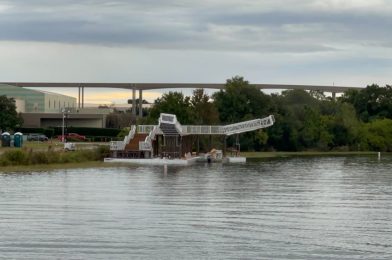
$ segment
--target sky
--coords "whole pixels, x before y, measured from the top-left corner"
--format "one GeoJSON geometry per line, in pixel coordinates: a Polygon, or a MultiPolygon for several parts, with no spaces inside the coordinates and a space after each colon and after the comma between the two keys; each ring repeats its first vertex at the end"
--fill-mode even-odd
{"type": "MultiPolygon", "coordinates": [[[[63,82],[117,82],[148,83],[152,82],[221,83],[236,75],[242,76],[251,83],[302,84],[355,86],[363,87],[373,83],[381,85],[391,84],[392,52],[392,18],[392,0],[168,0],[111,0],[0,0],[0,82],[14,81],[63,82]]],[[[107,90],[85,89],[85,102],[98,104],[123,103],[132,96],[129,90],[107,90]]],[[[155,90],[142,93],[145,99],[152,101],[164,92],[155,90]]],[[[59,89],[60,93],[77,96],[77,89],[59,89]]],[[[184,94],[191,95],[191,90],[183,90],[184,94]]]]}

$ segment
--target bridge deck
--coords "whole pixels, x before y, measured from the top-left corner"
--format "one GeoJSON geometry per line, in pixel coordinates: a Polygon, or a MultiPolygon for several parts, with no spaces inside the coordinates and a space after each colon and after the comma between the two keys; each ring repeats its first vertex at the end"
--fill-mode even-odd
{"type": "MultiPolygon", "coordinates": [[[[186,88],[195,89],[199,88],[210,89],[224,89],[226,84],[220,83],[98,83],[80,82],[81,83],[61,82],[0,82],[0,84],[5,84],[22,87],[28,87],[35,88],[33,87],[64,88],[76,88],[80,87],[95,88],[116,88],[127,89],[146,90],[159,89],[182,88],[186,88]]],[[[250,84],[259,89],[292,89],[315,90],[327,92],[332,92],[339,93],[344,92],[350,89],[361,89],[361,87],[349,86],[333,86],[311,85],[301,85],[279,84],[250,84]]]]}

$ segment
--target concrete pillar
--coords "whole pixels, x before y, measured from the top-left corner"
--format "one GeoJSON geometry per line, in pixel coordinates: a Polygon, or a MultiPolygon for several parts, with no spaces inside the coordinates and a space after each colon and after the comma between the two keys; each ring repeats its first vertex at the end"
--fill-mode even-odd
{"type": "Polygon", "coordinates": [[[84,86],[81,87],[82,96],[82,100],[81,107],[84,108],[84,86]]]}
{"type": "Polygon", "coordinates": [[[332,92],[332,99],[334,99],[335,101],[336,97],[336,92],[332,92]]]}
{"type": "Polygon", "coordinates": [[[136,89],[134,86],[132,93],[132,113],[135,117],[136,115],[136,89]]]}
{"type": "Polygon", "coordinates": [[[81,86],[78,86],[78,108],[82,107],[81,106],[81,86]]]}
{"type": "Polygon", "coordinates": [[[142,93],[142,89],[139,89],[139,117],[143,117],[142,104],[143,104],[142,101],[143,100],[142,93]]]}

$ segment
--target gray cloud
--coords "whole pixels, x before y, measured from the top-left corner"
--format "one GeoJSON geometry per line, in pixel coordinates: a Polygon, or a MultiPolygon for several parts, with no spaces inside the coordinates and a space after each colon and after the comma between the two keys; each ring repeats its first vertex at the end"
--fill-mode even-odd
{"type": "Polygon", "coordinates": [[[33,41],[106,45],[120,45],[159,49],[227,50],[265,52],[280,52],[297,53],[342,51],[347,45],[364,46],[364,45],[390,48],[392,37],[388,32],[392,25],[385,10],[391,8],[391,4],[386,4],[385,8],[362,6],[344,6],[340,9],[331,4],[340,1],[323,1],[331,3],[328,9],[318,1],[290,1],[293,5],[288,5],[286,1],[250,1],[246,0],[242,1],[189,1],[171,0],[162,2],[157,0],[119,1],[90,0],[86,1],[66,0],[38,0],[34,1],[26,0],[0,1],[0,6],[5,5],[0,14],[0,41],[33,41]]]}

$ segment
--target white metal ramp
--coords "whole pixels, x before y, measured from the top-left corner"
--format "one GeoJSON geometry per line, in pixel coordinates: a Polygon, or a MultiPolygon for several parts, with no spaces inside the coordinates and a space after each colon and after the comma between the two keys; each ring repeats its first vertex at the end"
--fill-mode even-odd
{"type": "Polygon", "coordinates": [[[227,125],[186,125],[182,126],[178,121],[176,115],[161,113],[159,120],[159,125],[146,125],[132,126],[130,131],[123,141],[112,141],[110,145],[110,150],[124,150],[125,147],[134,136],[136,132],[143,134],[149,134],[144,141],[139,141],[139,150],[144,151],[152,151],[152,141],[155,140],[156,135],[163,135],[168,136],[179,135],[183,136],[188,135],[224,135],[228,136],[256,130],[272,126],[275,121],[273,114],[264,118],[251,120],[227,125]]]}
{"type": "MultiPolygon", "coordinates": [[[[185,125],[181,126],[176,119],[171,118],[165,121],[165,128],[161,129],[162,123],[158,126],[154,125],[141,125],[137,126],[137,133],[150,133],[156,126],[155,134],[163,134],[165,135],[164,131],[170,135],[174,134],[185,135],[227,135],[227,136],[256,130],[269,127],[273,125],[275,121],[274,117],[275,116],[271,115],[264,118],[251,120],[227,125],[185,125]],[[166,125],[172,125],[169,127],[166,125]]],[[[164,115],[170,115],[169,113],[164,115]]]]}
{"type": "Polygon", "coordinates": [[[257,130],[263,128],[269,127],[273,125],[275,120],[272,114],[270,116],[260,119],[251,120],[222,126],[216,125],[204,126],[206,125],[188,125],[182,126],[182,134],[185,135],[193,134],[196,135],[228,135],[226,136],[257,130]]]}

